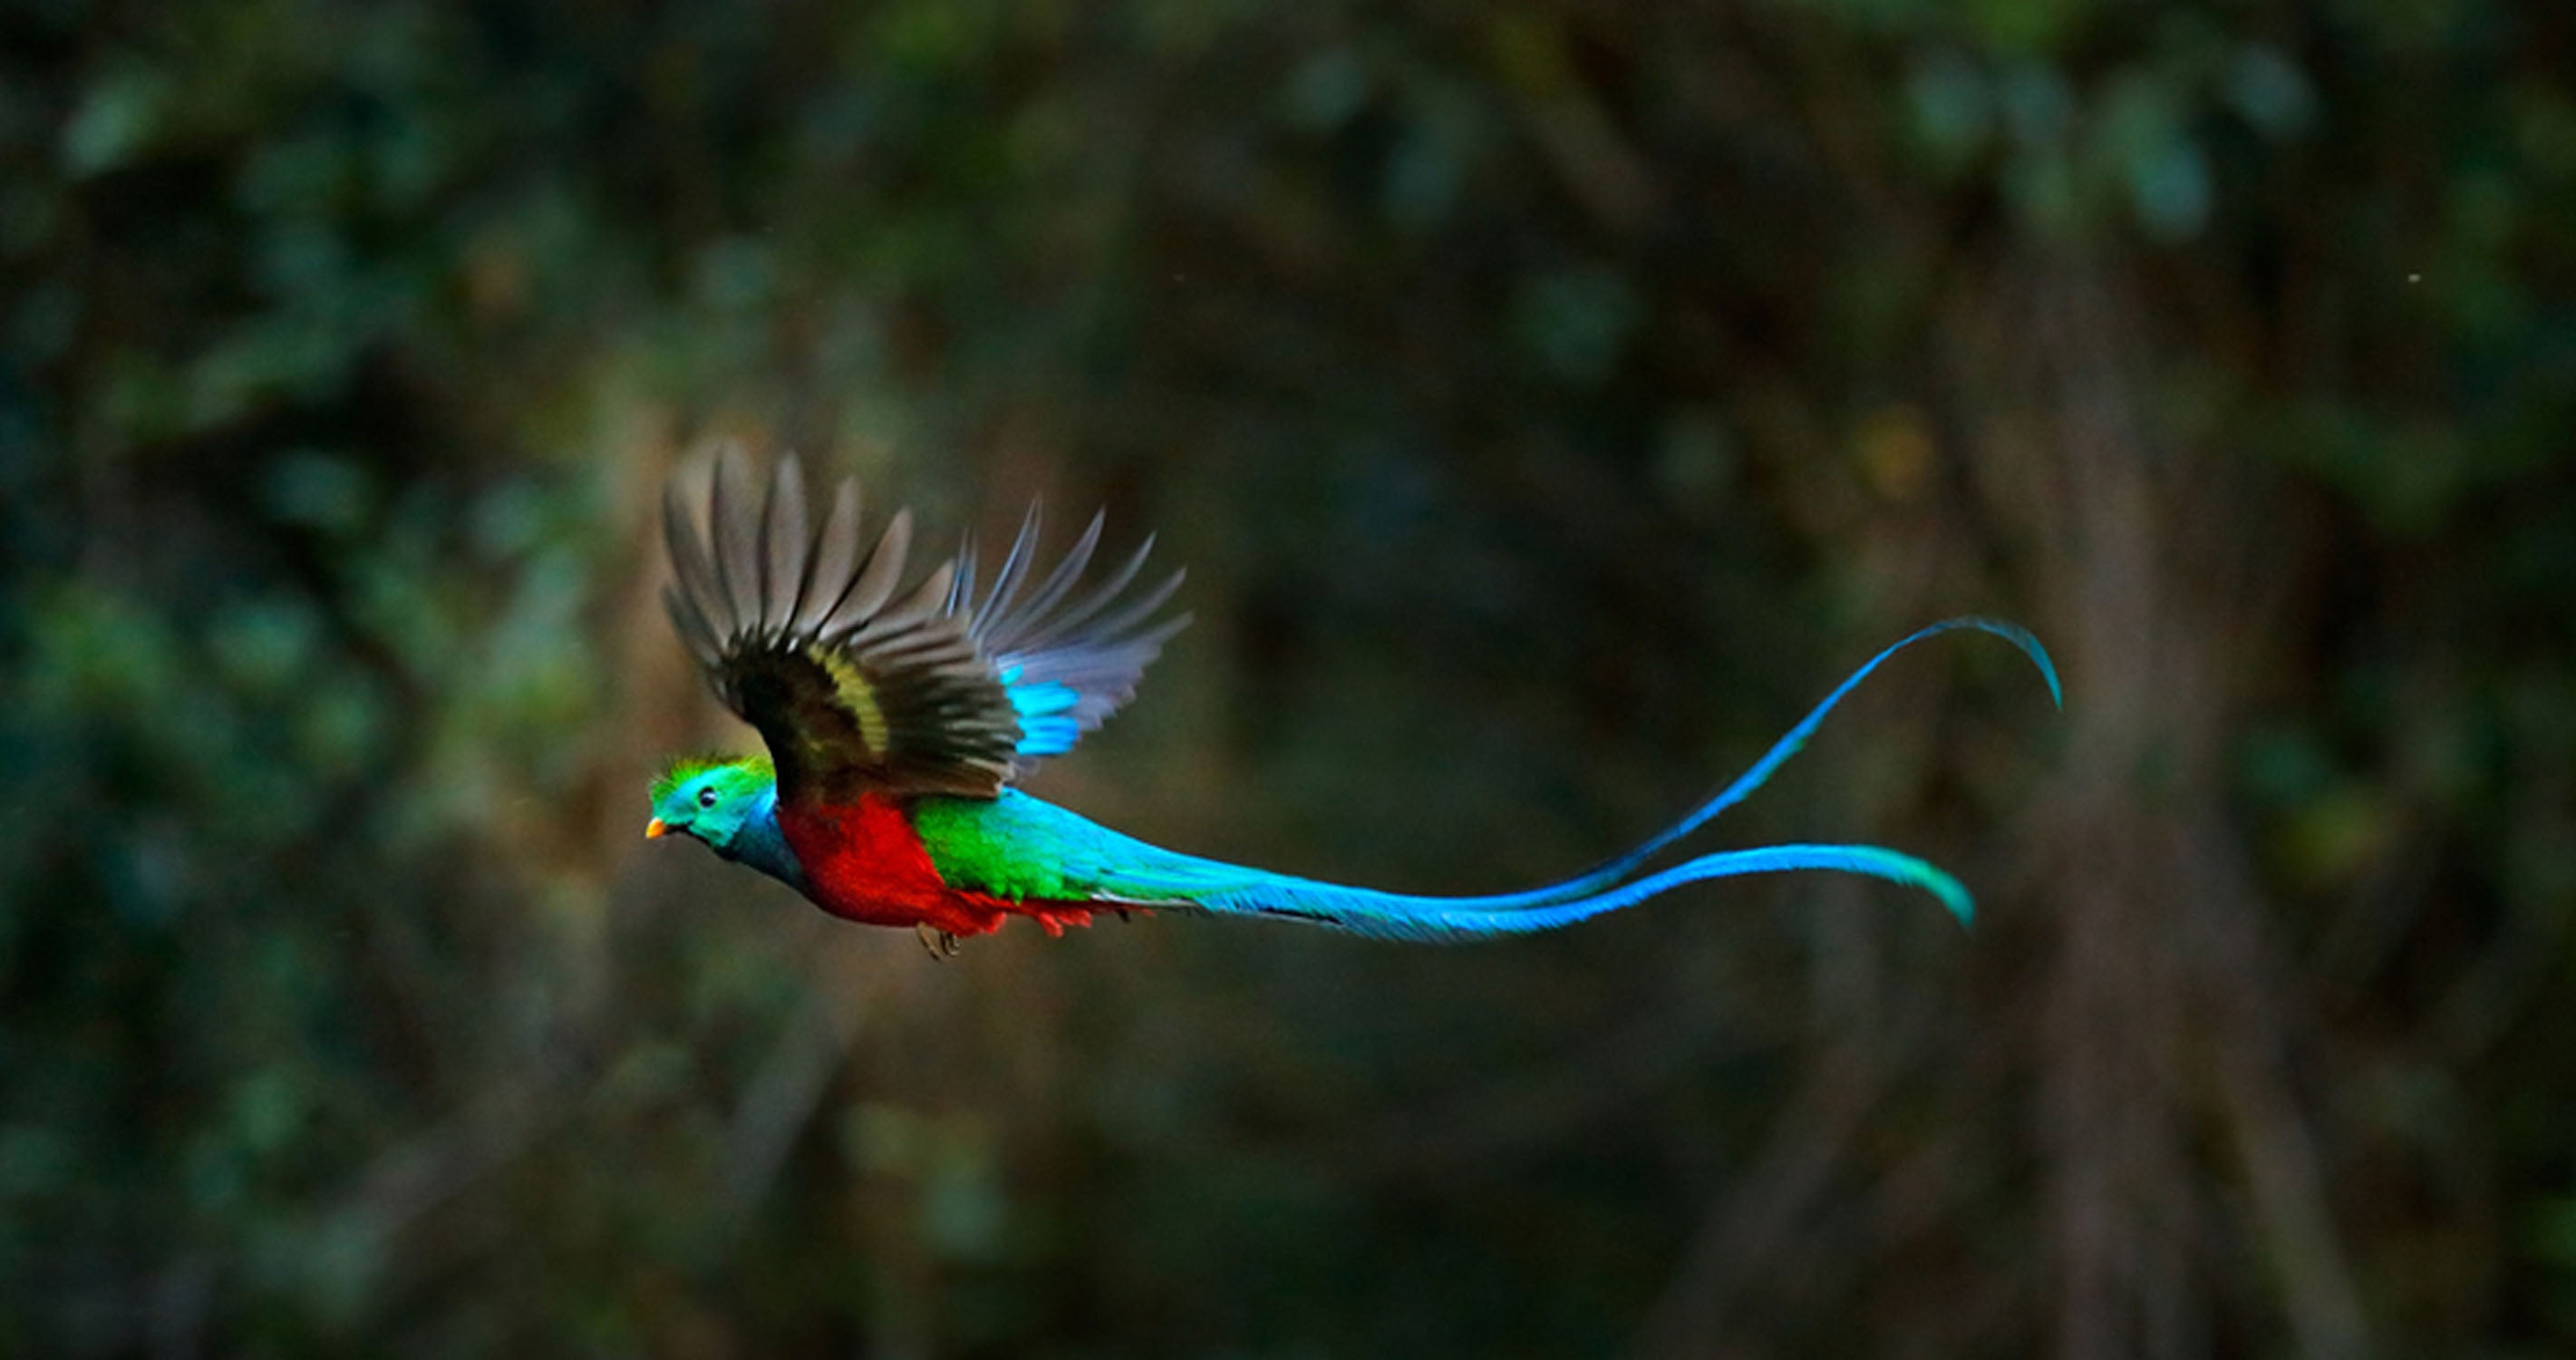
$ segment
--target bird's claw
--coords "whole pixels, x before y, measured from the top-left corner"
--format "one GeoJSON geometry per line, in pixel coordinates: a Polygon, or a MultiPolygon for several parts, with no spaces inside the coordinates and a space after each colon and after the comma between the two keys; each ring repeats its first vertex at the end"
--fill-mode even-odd
{"type": "Polygon", "coordinates": [[[933,960],[940,961],[955,957],[959,951],[958,937],[953,933],[939,929],[925,922],[916,925],[917,936],[933,960]]]}

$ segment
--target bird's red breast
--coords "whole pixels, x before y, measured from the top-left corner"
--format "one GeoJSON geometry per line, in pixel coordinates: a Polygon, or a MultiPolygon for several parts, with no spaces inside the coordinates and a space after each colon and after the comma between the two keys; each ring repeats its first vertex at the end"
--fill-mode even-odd
{"type": "Polygon", "coordinates": [[[1021,903],[947,885],[941,878],[904,808],[880,794],[867,794],[850,804],[799,807],[782,800],[776,812],[780,829],[806,873],[810,897],[827,912],[854,921],[883,926],[927,926],[961,937],[991,933],[1011,914],[1029,915],[1051,934],[1060,934],[1064,925],[1089,925],[1092,913],[1087,907],[1056,903],[1021,903]]]}

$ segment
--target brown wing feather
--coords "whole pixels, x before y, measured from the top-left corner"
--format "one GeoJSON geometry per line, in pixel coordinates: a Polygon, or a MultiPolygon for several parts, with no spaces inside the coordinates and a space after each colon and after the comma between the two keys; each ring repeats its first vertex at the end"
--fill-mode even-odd
{"type": "Polygon", "coordinates": [[[802,470],[792,457],[782,461],[761,497],[738,449],[718,456],[702,539],[692,504],[675,481],[665,496],[665,532],[675,577],[665,604],[717,697],[762,733],[778,769],[783,798],[844,801],[869,791],[993,797],[1010,776],[1021,727],[1010,697],[964,621],[948,612],[953,567],[944,565],[899,598],[896,591],[911,538],[909,516],[900,513],[863,553],[856,487],[842,486],[821,530],[809,532],[802,470]]]}

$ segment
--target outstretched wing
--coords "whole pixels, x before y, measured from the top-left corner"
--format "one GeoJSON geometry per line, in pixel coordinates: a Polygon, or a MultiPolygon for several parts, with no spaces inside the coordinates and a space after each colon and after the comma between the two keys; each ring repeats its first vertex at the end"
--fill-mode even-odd
{"type": "Polygon", "coordinates": [[[1101,539],[1104,517],[1096,513],[1072,549],[1032,587],[1040,514],[1033,503],[1001,567],[980,601],[976,598],[977,553],[971,536],[954,559],[943,613],[960,622],[1006,690],[1021,727],[1015,750],[1021,769],[1040,758],[1062,754],[1132,697],[1143,669],[1156,657],[1162,644],[1191,621],[1186,613],[1157,621],[1153,616],[1175,593],[1186,575],[1181,570],[1130,593],[1154,545],[1150,536],[1106,581],[1085,591],[1076,588],[1101,539]]]}
{"type": "Polygon", "coordinates": [[[706,508],[707,536],[675,477],[665,495],[665,531],[676,582],[664,594],[670,616],[720,700],[760,731],[777,767],[782,798],[842,802],[871,791],[993,798],[1010,776],[1023,731],[1010,692],[961,620],[949,612],[953,568],[945,565],[908,590],[897,592],[911,538],[910,513],[900,510],[864,552],[856,483],[843,482],[819,531],[809,529],[804,479],[794,456],[782,459],[764,497],[736,449],[718,457],[706,508]]]}
{"type": "Polygon", "coordinates": [[[1152,619],[1181,583],[1182,572],[1131,592],[1152,547],[1150,539],[1100,585],[1078,590],[1102,534],[1099,515],[1063,559],[1031,587],[1038,523],[1034,506],[989,590],[978,600],[973,544],[911,588],[897,591],[912,536],[909,511],[898,511],[863,552],[857,484],[842,482],[823,526],[810,531],[802,470],[793,455],[783,459],[762,496],[738,451],[728,448],[717,460],[701,535],[698,516],[676,478],[665,492],[665,531],[676,580],[664,595],[672,619],[720,700],[761,732],[778,770],[782,797],[839,802],[869,791],[990,798],[1037,759],[1063,753],[1131,697],[1143,669],[1189,618],[1152,619]]]}

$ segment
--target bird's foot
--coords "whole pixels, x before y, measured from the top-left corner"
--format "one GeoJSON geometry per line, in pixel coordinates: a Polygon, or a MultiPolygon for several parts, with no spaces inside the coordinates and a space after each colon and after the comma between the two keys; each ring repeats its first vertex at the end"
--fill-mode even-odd
{"type": "Polygon", "coordinates": [[[935,962],[958,956],[959,948],[959,937],[951,932],[937,928],[926,922],[916,924],[916,935],[935,962]]]}

